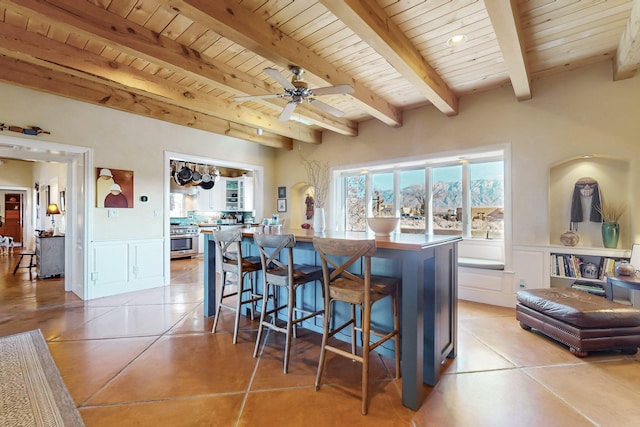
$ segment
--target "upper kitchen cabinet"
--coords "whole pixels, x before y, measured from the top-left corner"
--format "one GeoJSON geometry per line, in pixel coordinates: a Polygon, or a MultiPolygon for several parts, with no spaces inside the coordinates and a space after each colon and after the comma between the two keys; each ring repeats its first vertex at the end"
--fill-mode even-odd
{"type": "Polygon", "coordinates": [[[226,178],[225,193],[226,211],[251,211],[254,207],[254,192],[253,177],[244,176],[237,178],[226,178]]]}
{"type": "Polygon", "coordinates": [[[225,198],[226,194],[225,190],[226,188],[226,178],[220,176],[216,181],[214,187],[208,190],[198,186],[198,190],[197,197],[198,195],[196,210],[201,211],[222,211],[226,210],[226,202],[225,198]]]}

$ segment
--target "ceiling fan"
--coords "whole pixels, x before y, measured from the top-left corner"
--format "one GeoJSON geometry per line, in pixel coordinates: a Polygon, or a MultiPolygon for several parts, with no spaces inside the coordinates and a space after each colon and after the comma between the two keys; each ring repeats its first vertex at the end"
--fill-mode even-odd
{"type": "Polygon", "coordinates": [[[290,83],[286,78],[282,76],[278,70],[271,68],[265,68],[263,71],[284,87],[284,93],[234,97],[234,101],[242,101],[259,99],[278,98],[290,98],[279,117],[280,122],[289,120],[296,106],[304,101],[324,111],[337,117],[341,117],[343,112],[323,102],[312,97],[317,96],[339,94],[348,94],[354,91],[353,87],[347,84],[310,89],[305,81],[300,80],[304,70],[297,66],[291,66],[290,70],[293,75],[290,83]]]}

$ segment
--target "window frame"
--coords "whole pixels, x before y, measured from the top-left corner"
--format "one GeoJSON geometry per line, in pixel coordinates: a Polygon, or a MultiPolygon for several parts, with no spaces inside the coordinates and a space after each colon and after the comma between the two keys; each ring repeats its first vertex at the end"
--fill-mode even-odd
{"type": "Polygon", "coordinates": [[[444,153],[437,156],[421,159],[405,159],[387,160],[381,162],[351,165],[332,169],[332,205],[331,214],[334,229],[344,231],[346,223],[346,177],[367,174],[365,195],[367,212],[371,210],[371,174],[391,172],[394,174],[394,204],[393,211],[398,216],[400,211],[399,202],[399,190],[400,171],[413,170],[425,167],[425,180],[424,187],[427,191],[425,197],[425,234],[433,234],[432,177],[434,168],[458,165],[463,165],[462,179],[464,188],[463,195],[463,227],[462,238],[477,241],[487,240],[504,242],[505,249],[511,246],[510,156],[510,148],[507,144],[475,150],[463,151],[452,153],[444,153]],[[471,237],[471,202],[469,189],[470,183],[470,176],[469,165],[473,163],[488,163],[497,161],[503,161],[503,205],[504,213],[503,238],[495,238],[471,237]]]}

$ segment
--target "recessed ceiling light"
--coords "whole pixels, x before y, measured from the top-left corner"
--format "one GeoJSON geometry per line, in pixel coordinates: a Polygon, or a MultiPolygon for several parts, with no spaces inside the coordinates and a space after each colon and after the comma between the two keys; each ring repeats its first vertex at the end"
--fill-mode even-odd
{"type": "Polygon", "coordinates": [[[467,36],[463,34],[459,34],[453,36],[447,40],[447,45],[452,46],[459,45],[463,43],[467,40],[467,36]]]}

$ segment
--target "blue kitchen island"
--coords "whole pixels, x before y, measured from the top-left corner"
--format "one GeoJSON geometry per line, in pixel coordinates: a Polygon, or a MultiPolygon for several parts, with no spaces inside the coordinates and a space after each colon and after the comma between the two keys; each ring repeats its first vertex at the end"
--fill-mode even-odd
{"type": "MultiPolygon", "coordinates": [[[[393,234],[389,237],[375,237],[372,233],[358,232],[324,232],[321,236],[348,239],[375,239],[378,247],[376,256],[372,261],[372,273],[398,277],[402,280],[400,301],[401,331],[402,404],[415,411],[423,402],[423,382],[434,387],[438,380],[441,366],[445,359],[456,357],[457,329],[457,244],[462,239],[458,236],[444,236],[417,234],[393,234]]],[[[204,274],[205,316],[214,316],[216,305],[216,265],[215,246],[210,232],[205,232],[204,255],[205,259],[204,274]]],[[[297,243],[294,252],[295,262],[321,264],[312,244],[314,235],[312,230],[280,230],[277,232],[295,234],[297,243]]],[[[257,255],[258,251],[253,241],[253,233],[264,232],[262,227],[243,229],[243,255],[257,255]]],[[[316,289],[304,294],[301,303],[308,308],[323,308],[319,285],[316,289]]],[[[376,310],[372,314],[372,321],[383,326],[391,325],[392,318],[376,318],[376,310]]],[[[321,325],[307,325],[321,333],[321,325]]]]}

